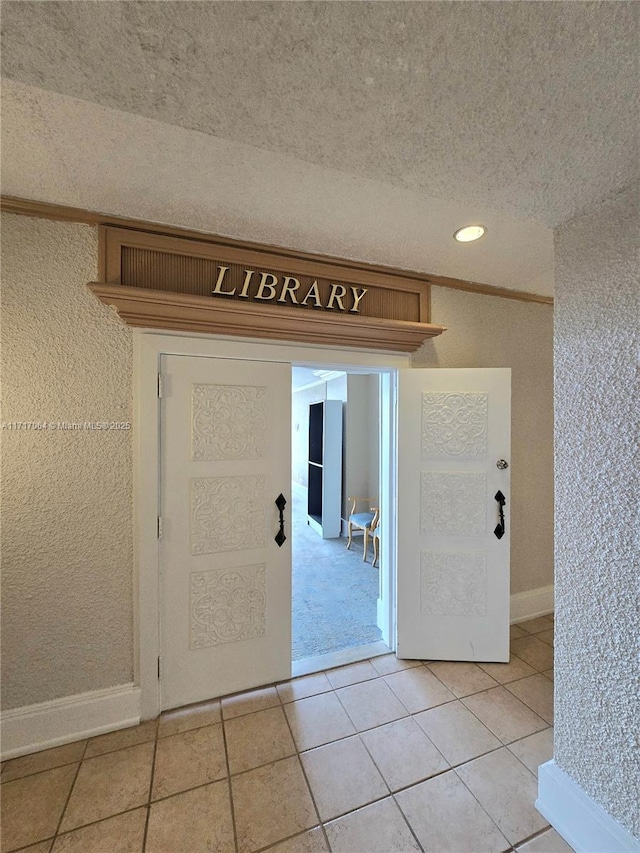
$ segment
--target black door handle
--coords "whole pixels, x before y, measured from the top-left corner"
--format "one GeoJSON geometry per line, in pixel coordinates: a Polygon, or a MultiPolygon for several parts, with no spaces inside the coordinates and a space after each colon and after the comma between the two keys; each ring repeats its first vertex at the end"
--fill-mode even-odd
{"type": "Polygon", "coordinates": [[[281,493],[275,501],[275,503],[279,511],[279,530],[275,537],[275,541],[280,548],[287,539],[284,530],[284,510],[287,502],[282,493],[281,493]]]}
{"type": "Polygon", "coordinates": [[[494,534],[499,540],[505,535],[505,528],[504,507],[506,502],[506,498],[500,490],[495,494],[495,500],[497,501],[499,510],[499,522],[494,530],[494,534]]]}

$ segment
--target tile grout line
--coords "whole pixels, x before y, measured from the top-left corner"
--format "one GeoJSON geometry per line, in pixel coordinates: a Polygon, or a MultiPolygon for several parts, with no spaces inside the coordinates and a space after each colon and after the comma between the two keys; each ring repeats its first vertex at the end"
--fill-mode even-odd
{"type": "Polygon", "coordinates": [[[283,706],[282,710],[296,753],[297,760],[302,772],[305,783],[309,792],[316,815],[318,819],[318,824],[321,828],[324,839],[328,849],[331,850],[331,846],[322,820],[319,811],[315,796],[303,763],[299,749],[287,714],[283,706]]]}
{"type": "MultiPolygon", "coordinates": [[[[362,738],[362,732],[358,730],[354,721],[346,708],[342,702],[339,696],[337,696],[338,700],[349,719],[356,730],[356,735],[375,767],[387,788],[390,795],[394,792],[392,792],[388,783],[377,763],[371,754],[366,744],[362,738]]],[[[410,717],[410,713],[399,698],[398,701],[407,712],[407,716],[398,718],[395,720],[388,721],[365,730],[363,731],[371,731],[393,722],[410,717]]]]}
{"type": "MultiPolygon", "coordinates": [[[[456,766],[453,770],[456,774],[456,776],[472,796],[494,824],[510,846],[508,850],[515,850],[517,845],[522,845],[527,839],[518,841],[512,843],[506,836],[493,817],[489,813],[485,807],[476,796],[472,790],[467,786],[464,780],[457,771],[457,767],[465,766],[463,765],[475,760],[475,758],[456,766]]],[[[509,749],[507,744],[502,743],[501,746],[484,754],[484,756],[476,756],[479,758],[489,755],[502,749],[506,749],[532,776],[537,781],[535,774],[522,762],[509,749]]],[[[509,742],[512,744],[518,740],[509,742]]],[[[542,832],[550,827],[548,826],[542,832]]],[[[536,734],[537,732],[531,733],[536,734]]],[[[524,736],[529,737],[530,735],[524,736]]]]}
{"type": "Polygon", "coordinates": [[[13,848],[10,850],[4,852],[7,853],[29,853],[33,846],[39,846],[40,844],[44,844],[49,843],[49,847],[47,853],[50,853],[53,844],[55,840],[55,836],[50,838],[46,838],[33,844],[29,844],[18,848],[13,848]]]}
{"type": "MultiPolygon", "coordinates": [[[[463,703],[462,703],[467,710],[493,735],[500,743],[500,747],[495,748],[497,749],[502,748],[508,748],[508,746],[534,734],[539,732],[550,726],[546,725],[543,729],[539,729],[526,735],[516,738],[507,742],[503,741],[496,732],[491,729],[474,711],[463,703]]],[[[496,750],[491,750],[488,752],[495,751],[496,750]]],[[[518,699],[514,696],[513,698],[518,699]]]]}
{"type": "MultiPolygon", "coordinates": [[[[492,733],[501,743],[505,748],[509,744],[514,743],[553,725],[553,723],[548,723],[522,700],[506,688],[506,685],[500,684],[496,686],[504,688],[514,698],[519,702],[545,724],[544,727],[521,737],[505,742],[500,738],[498,734],[490,728],[488,724],[483,721],[475,712],[464,703],[463,699],[471,698],[471,696],[466,696],[460,699],[465,708],[476,717],[480,723],[492,733]]],[[[497,688],[490,688],[491,691],[497,688]]],[[[474,696],[479,694],[470,694],[474,696]]]]}
{"type": "Polygon", "coordinates": [[[158,746],[160,722],[160,716],[159,716],[156,724],[154,744],[148,795],[146,810],[145,822],[142,842],[141,853],[143,853],[146,849],[151,808],[151,800],[155,775],[155,769],[158,746]]]}
{"type": "MultiPolygon", "coordinates": [[[[422,851],[424,850],[411,825],[406,816],[401,808],[399,803],[396,799],[396,794],[400,791],[418,784],[430,778],[441,773],[447,772],[447,770],[434,774],[430,777],[414,782],[407,786],[397,791],[393,791],[390,786],[383,774],[374,757],[368,747],[365,741],[360,736],[360,739],[371,760],[383,779],[389,790],[391,798],[399,811],[409,830],[418,845],[419,849],[422,851]]],[[[420,730],[438,753],[442,758],[444,760],[445,764],[449,765],[449,763],[446,759],[433,743],[428,736],[422,729],[414,720],[414,724],[417,725],[420,730]]],[[[409,719],[413,720],[413,715],[410,714],[409,717],[400,718],[400,720],[409,719]]],[[[385,725],[390,725],[387,723],[375,728],[380,728],[385,725]]],[[[373,729],[369,730],[373,732],[373,729]]],[[[398,722],[396,721],[390,721],[393,722],[398,722]]]]}
{"type": "Polygon", "coordinates": [[[82,767],[90,739],[87,739],[84,746],[75,774],[62,810],[54,833],[52,844],[50,849],[52,849],[59,834],[63,819],[70,800],[77,781],[78,776],[82,767]]]}
{"type": "MultiPolygon", "coordinates": [[[[469,696],[477,695],[488,690],[494,688],[485,688],[466,695],[464,697],[456,695],[450,687],[432,671],[426,662],[422,661],[422,664],[427,671],[436,678],[439,683],[451,694],[453,698],[414,712],[407,710],[412,717],[418,714],[449,704],[451,704],[456,701],[461,701],[469,696]]],[[[388,685],[396,697],[397,695],[391,686],[392,685],[388,685]]],[[[477,665],[475,662],[464,662],[467,663],[471,663],[477,665]]],[[[399,697],[396,698],[404,705],[399,697]]],[[[494,686],[500,686],[497,682],[494,686]]],[[[392,673],[393,675],[397,673],[392,673]]]]}
{"type": "MultiPolygon", "coordinates": [[[[363,805],[330,819],[327,823],[344,817],[353,812],[370,806],[387,799],[391,798],[398,808],[403,819],[407,825],[411,834],[418,844],[421,851],[423,851],[423,848],[413,830],[404,813],[395,799],[395,792],[391,790],[390,786],[381,770],[367,746],[362,737],[362,732],[358,731],[356,727],[356,734],[373,764],[381,777],[388,790],[388,794],[386,794],[382,797],[379,797],[363,805]]],[[[385,725],[405,719],[413,719],[413,716],[389,685],[387,685],[400,704],[404,707],[407,712],[407,716],[392,720],[364,730],[365,731],[372,731],[385,725]]],[[[349,714],[347,709],[342,702],[339,696],[337,696],[338,700],[355,728],[355,723],[349,714]]],[[[447,764],[449,763],[435,746],[435,744],[432,744],[436,750],[447,764]]],[[[423,733],[430,743],[432,743],[424,731],[423,733]]],[[[379,674],[378,674],[378,678],[385,678],[379,674]]],[[[323,829],[325,828],[325,824],[323,822],[323,829]]],[[[329,843],[329,848],[331,851],[331,846],[329,843]]],[[[411,667],[408,669],[412,669],[416,667],[411,667]]],[[[401,672],[406,670],[397,670],[401,672]]],[[[367,680],[376,680],[376,678],[367,680]]],[[[355,682],[359,684],[364,682],[355,682]]],[[[345,685],[349,687],[354,685],[345,685]]],[[[420,783],[412,783],[416,785],[420,783]]],[[[337,693],[336,689],[333,691],[337,693]]],[[[418,728],[422,731],[421,727],[418,728]]],[[[334,743],[338,741],[333,741],[334,743]]]]}
{"type": "MultiPolygon", "coordinates": [[[[138,810],[147,808],[146,804],[142,804],[125,809],[123,811],[117,812],[75,827],[58,834],[49,840],[53,842],[60,838],[67,836],[75,832],[107,821],[113,818],[128,814],[138,810]]],[[[18,848],[18,850],[5,851],[7,853],[21,853],[19,852],[26,848],[18,848]]],[[[42,842],[35,842],[36,845],[42,842]]],[[[27,850],[31,845],[27,845],[27,850]]],[[[47,841],[48,839],[43,839],[43,841],[47,841]]]]}
{"type": "MultiPolygon", "coordinates": [[[[150,743],[156,740],[166,740],[172,737],[183,734],[190,731],[195,731],[199,729],[208,727],[210,725],[216,725],[216,723],[203,723],[205,724],[193,726],[192,728],[162,737],[157,737],[149,738],[140,742],[117,747],[112,749],[109,749],[95,755],[78,759],[78,761],[91,760],[98,758],[138,746],[142,746],[146,743],[150,743]]],[[[69,761],[62,764],[34,771],[18,777],[16,779],[8,780],[2,784],[7,784],[34,776],[52,770],[78,763],[75,761],[69,761]]],[[[120,731],[126,732],[129,729],[121,729],[107,734],[111,734],[120,731]]],[[[35,755],[39,753],[35,752],[26,755],[35,755]]],[[[156,719],[160,720],[160,716],[156,719]]],[[[75,740],[73,743],[79,742],[75,740]]]]}
{"type": "MultiPolygon", "coordinates": [[[[434,776],[446,771],[442,771],[423,778],[406,786],[404,786],[396,791],[393,791],[390,786],[363,738],[362,739],[362,734],[368,732],[373,731],[403,720],[412,720],[419,730],[433,747],[443,760],[448,766],[448,769],[452,769],[450,763],[433,742],[419,724],[414,719],[415,715],[408,711],[408,716],[399,718],[379,725],[369,729],[364,730],[364,732],[358,732],[359,737],[376,768],[387,785],[392,797],[399,791],[420,783],[434,776]]],[[[415,713],[424,713],[422,711],[415,713]]],[[[402,702],[399,698],[398,701],[402,702]]]]}
{"type": "MultiPolygon", "coordinates": [[[[30,778],[35,775],[75,764],[80,762],[84,759],[77,759],[74,761],[66,761],[61,764],[34,771],[17,777],[13,779],[2,782],[2,786],[24,779],[30,778]]],[[[39,754],[36,752],[33,753],[29,753],[23,757],[39,754]]]]}
{"type": "Polygon", "coordinates": [[[465,782],[456,770],[454,770],[456,777],[470,794],[495,827],[508,844],[507,851],[512,850],[515,846],[506,835],[500,827],[497,822],[489,813],[485,807],[476,796],[472,790],[467,786],[465,782]]]}
{"type": "MultiPolygon", "coordinates": [[[[549,723],[544,717],[523,699],[522,699],[510,690],[506,683],[505,685],[501,685],[513,696],[539,718],[549,726],[553,726],[554,722],[549,723]]],[[[520,681],[524,681],[526,679],[534,677],[534,675],[539,675],[545,677],[542,671],[536,671],[533,675],[525,676],[522,678],[507,683],[510,684],[514,684],[520,681]]],[[[553,685],[553,681],[549,683],[553,685]]],[[[555,713],[554,718],[555,720],[555,713]]]]}
{"type": "Polygon", "coordinates": [[[420,850],[424,853],[424,849],[413,828],[399,801],[396,798],[396,793],[401,793],[399,791],[391,794],[396,807],[402,816],[417,844],[420,850]]]}
{"type": "Polygon", "coordinates": [[[14,848],[3,853],[29,853],[33,846],[39,846],[40,844],[44,844],[49,843],[49,847],[47,853],[50,853],[51,847],[55,840],[54,836],[50,838],[42,839],[43,840],[18,848],[14,848]]]}
{"type": "MultiPolygon", "coordinates": [[[[557,832],[551,824],[548,824],[547,826],[529,836],[522,841],[518,842],[517,847],[520,847],[529,842],[535,839],[540,837],[551,830],[553,830],[557,832]]],[[[514,849],[516,849],[516,845],[514,845],[514,849]]]]}
{"type": "Polygon", "coordinates": [[[226,722],[223,716],[222,709],[222,701],[220,705],[222,733],[223,737],[223,742],[225,753],[225,761],[227,773],[227,782],[229,803],[234,845],[234,850],[238,853],[239,848],[238,841],[234,802],[232,784],[232,780],[230,768],[230,762],[226,729],[226,722]]]}
{"type": "MultiPolygon", "coordinates": [[[[475,695],[500,685],[490,674],[483,671],[475,661],[446,662],[444,661],[437,661],[433,663],[449,663],[453,664],[458,663],[466,663],[476,667],[495,683],[492,686],[483,688],[468,694],[465,694],[465,698],[469,695],[475,695]]],[[[426,669],[457,699],[464,698],[456,694],[452,687],[447,684],[443,679],[438,676],[428,664],[424,664],[426,669]]]]}
{"type": "MultiPolygon", "coordinates": [[[[148,738],[139,742],[108,749],[95,755],[90,756],[86,756],[86,751],[91,740],[105,735],[98,735],[88,738],[82,753],[82,757],[72,761],[68,761],[28,773],[10,780],[6,780],[2,784],[7,784],[34,776],[39,774],[87,760],[91,760],[126,749],[152,742],[156,737],[148,738]]],[[[48,750],[30,752],[9,761],[11,761],[47,752],[48,750]]],[[[135,729],[136,726],[115,730],[104,734],[115,734],[119,732],[126,732],[135,729]]],[[[69,744],[62,744],[65,746],[81,742],[85,738],[80,738],[76,741],[70,741],[69,744]]],[[[60,747],[51,747],[51,749],[56,749],[60,747]]],[[[155,719],[159,720],[160,716],[155,719]]],[[[201,726],[193,728],[200,728],[201,726]]]]}
{"type": "MultiPolygon", "coordinates": [[[[494,685],[489,687],[485,687],[475,691],[458,696],[454,692],[443,680],[439,678],[437,674],[433,672],[426,662],[421,660],[418,666],[422,666],[440,682],[440,684],[448,690],[452,694],[453,698],[446,701],[422,710],[429,710],[433,707],[438,707],[455,701],[459,701],[488,691],[496,688],[497,687],[503,687],[507,689],[506,685],[531,677],[537,674],[543,674],[542,670],[537,670],[532,666],[533,672],[507,682],[502,683],[493,678],[489,673],[484,673],[495,681],[494,685]]],[[[387,678],[409,670],[418,668],[417,666],[415,667],[410,667],[386,674],[378,674],[372,678],[366,679],[363,681],[359,681],[336,688],[332,688],[333,692],[344,689],[348,687],[354,686],[365,683],[369,681],[374,681],[380,679],[384,680],[387,678]]],[[[399,697],[397,695],[391,686],[387,684],[397,698],[406,709],[408,714],[412,714],[399,697]]],[[[469,663],[476,666],[480,665],[476,662],[471,661],[463,663],[469,663]]],[[[524,659],[519,658],[522,662],[527,663],[524,659]]],[[[434,661],[434,663],[439,663],[439,661],[434,661]]],[[[311,696],[302,698],[312,698],[311,696]]],[[[458,663],[454,661],[450,663],[458,663]]],[[[314,695],[321,695],[319,694],[311,694],[314,695]]],[[[295,701],[302,701],[300,700],[292,700],[295,701]]],[[[328,690],[323,692],[329,692],[328,690]]],[[[513,653],[516,657],[515,653],[513,653]]]]}
{"type": "Polygon", "coordinates": [[[323,826],[321,822],[318,825],[301,831],[275,842],[251,852],[252,853],[266,853],[273,850],[283,843],[299,838],[301,838],[307,833],[317,829],[323,831],[323,826]]]}
{"type": "Polygon", "coordinates": [[[328,824],[348,816],[355,812],[379,803],[393,796],[391,792],[385,794],[377,797],[370,801],[348,811],[340,813],[336,815],[326,819],[326,821],[322,822],[323,827],[328,824]]]}
{"type": "MultiPolygon", "coordinates": [[[[397,719],[405,719],[416,716],[417,714],[432,710],[439,707],[443,707],[448,704],[452,704],[455,702],[459,702],[477,719],[479,723],[493,735],[500,742],[500,746],[495,748],[498,749],[507,746],[538,732],[533,732],[528,735],[524,735],[506,743],[500,738],[487,726],[485,722],[478,717],[473,711],[464,704],[463,700],[482,693],[501,687],[508,690],[505,685],[497,682],[493,687],[487,688],[459,697],[452,693],[453,699],[452,699],[413,713],[408,710],[402,701],[395,693],[391,687],[390,688],[394,694],[394,695],[403,706],[407,712],[407,716],[399,718],[397,719]]],[[[322,694],[313,694],[316,695],[326,695],[327,692],[331,692],[335,693],[341,705],[347,716],[356,730],[355,732],[340,738],[335,738],[337,739],[303,750],[299,750],[299,752],[308,752],[314,749],[334,743],[340,740],[343,740],[356,734],[360,735],[368,731],[370,731],[395,721],[396,720],[387,721],[387,723],[382,723],[362,730],[362,732],[357,729],[353,720],[347,709],[338,695],[337,696],[338,691],[355,685],[377,680],[375,677],[361,682],[354,682],[354,684],[344,685],[344,687],[334,688],[330,691],[326,691],[322,694]]],[[[514,694],[511,694],[514,698],[526,707],[540,719],[541,721],[546,723],[545,727],[536,731],[541,731],[545,728],[552,727],[553,723],[548,723],[522,700],[514,694]]],[[[293,700],[293,702],[285,703],[286,704],[292,704],[297,701],[303,701],[304,699],[313,698],[313,695],[299,700],[293,700]]],[[[443,686],[451,692],[452,692],[448,686],[438,679],[443,686]]],[[[450,765],[451,767],[458,766],[467,762],[461,762],[457,765],[450,765]]],[[[427,733],[420,727],[421,731],[428,737],[427,733]]],[[[485,753],[480,754],[484,755],[495,750],[489,750],[485,753]]],[[[533,676],[529,675],[522,678],[529,678],[533,676]]],[[[378,678],[383,678],[387,677],[379,675],[378,678]]],[[[431,672],[426,664],[423,665],[431,672]]],[[[449,764],[446,758],[443,756],[444,760],[449,764]]],[[[514,679],[514,681],[519,680],[524,680],[522,679],[514,679]]],[[[404,670],[399,670],[398,672],[406,671],[404,670]]],[[[435,673],[431,673],[436,677],[435,673]]],[[[537,675],[541,673],[533,673],[537,675]]],[[[415,668],[414,666],[409,669],[415,668]]],[[[392,675],[397,673],[391,673],[392,675]]]]}
{"type": "MultiPolygon", "coordinates": [[[[228,721],[255,713],[262,710],[268,710],[269,708],[278,707],[278,704],[268,706],[264,708],[260,708],[236,714],[230,717],[225,717],[222,703],[224,700],[238,697],[261,690],[265,690],[274,689],[279,702],[282,705],[276,685],[287,682],[273,682],[268,684],[227,695],[220,697],[214,697],[208,700],[203,700],[203,703],[216,701],[220,702],[221,721],[228,721]]],[[[179,708],[176,710],[182,710],[179,708]]]]}
{"type": "MultiPolygon", "coordinates": [[[[150,802],[151,806],[173,799],[183,794],[189,793],[219,782],[228,781],[228,777],[221,777],[221,778],[197,784],[184,789],[179,790],[165,796],[155,799],[150,802]]],[[[99,823],[112,817],[116,817],[136,810],[142,808],[146,808],[148,804],[144,804],[132,807],[108,816],[82,825],[82,827],[99,823]]]]}
{"type": "MultiPolygon", "coordinates": [[[[277,759],[269,760],[238,772],[229,773],[228,778],[232,779],[295,756],[302,756],[315,750],[358,736],[370,755],[371,754],[362,738],[363,735],[393,723],[411,719],[420,714],[455,703],[450,702],[436,706],[366,729],[361,732],[357,731],[305,749],[299,749],[293,738],[295,752],[277,759]]],[[[527,738],[553,728],[553,724],[547,724],[544,728],[530,734],[525,735],[507,743],[502,742],[483,722],[476,717],[483,727],[499,741],[498,746],[480,753],[462,761],[452,764],[443,754],[429,737],[428,733],[416,722],[421,732],[448,765],[447,769],[421,778],[417,781],[401,787],[390,793],[398,793],[436,776],[462,766],[474,760],[485,756],[500,749],[508,748],[527,738]]],[[[153,800],[152,804],[166,800],[185,792],[192,791],[213,783],[211,782],[204,782],[153,800]]],[[[375,759],[371,756],[377,769],[379,770],[375,759]]],[[[466,709],[474,716],[476,716],[470,709],[466,709]]],[[[222,779],[212,781],[223,781],[222,779]]]]}
{"type": "MultiPolygon", "coordinates": [[[[68,835],[78,830],[104,822],[111,819],[137,810],[143,808],[148,809],[149,802],[132,806],[124,809],[73,827],[61,833],[59,830],[60,822],[53,840],[54,842],[58,837],[68,835]]],[[[130,746],[124,747],[121,749],[130,749],[152,742],[150,741],[145,741],[141,743],[130,746]]],[[[91,761],[97,758],[101,758],[102,754],[95,756],[90,756],[86,761],[91,761]]],[[[61,822],[67,807],[70,794],[66,805],[60,820],[61,822]]],[[[121,750],[114,750],[109,753],[103,753],[106,755],[121,750]]],[[[78,773],[74,781],[74,788],[78,773]]],[[[84,763],[85,759],[83,759],[80,764],[84,763]]],[[[153,762],[152,764],[152,776],[153,774],[153,762]]],[[[79,774],[80,766],[77,770],[79,774]]]]}
{"type": "MultiPolygon", "coordinates": [[[[513,756],[515,758],[531,773],[533,774],[537,783],[538,778],[537,773],[531,770],[517,754],[512,751],[511,746],[521,741],[515,741],[506,747],[513,756]]],[[[536,734],[540,734],[550,729],[553,731],[554,727],[553,724],[546,729],[541,730],[532,734],[526,737],[519,740],[523,740],[536,734]]]]}
{"type": "MultiPolygon", "coordinates": [[[[61,815],[55,835],[51,840],[51,846],[52,848],[58,837],[66,835],[89,826],[92,826],[120,815],[134,811],[145,806],[139,805],[125,809],[112,815],[109,815],[72,828],[61,834],[59,830],[74,787],[82,765],[86,760],[91,760],[121,750],[112,750],[95,756],[91,756],[87,759],[86,754],[90,742],[93,738],[88,738],[85,744],[73,784],[61,815]]],[[[140,746],[151,741],[143,741],[142,743],[132,745],[135,746],[140,746]]],[[[126,747],[121,747],[121,749],[127,749],[132,747],[128,746],[126,747]]],[[[153,762],[152,764],[152,775],[153,773],[153,762]]],[[[42,773],[48,771],[38,771],[42,773]]],[[[49,768],[53,770],[58,768],[49,768]]],[[[29,774],[33,776],[38,774],[29,774]]],[[[20,777],[24,779],[29,777],[20,777]]]]}
{"type": "MultiPolygon", "coordinates": [[[[547,726],[553,726],[555,722],[549,722],[540,712],[535,710],[531,705],[511,691],[505,686],[505,689],[509,690],[510,693],[523,704],[533,713],[544,722],[547,723],[547,726]]],[[[553,719],[555,719],[555,711],[554,709],[553,719]]],[[[553,685],[553,681],[549,683],[553,685]]],[[[542,676],[542,673],[537,673],[542,676]]]]}
{"type": "Polygon", "coordinates": [[[416,833],[411,825],[400,804],[396,797],[395,793],[392,793],[392,798],[395,805],[406,824],[410,832],[417,844],[420,850],[424,853],[424,849],[418,838],[416,833]]]}
{"type": "MultiPolygon", "coordinates": [[[[541,640],[539,641],[552,651],[552,662],[550,668],[548,665],[544,670],[540,668],[519,655],[511,649],[512,642],[510,645],[510,653],[529,666],[533,669],[535,673],[539,673],[541,674],[546,670],[554,668],[555,660],[555,650],[554,645],[543,643],[545,642],[541,640]]],[[[527,635],[530,637],[535,637],[535,635],[527,635]]],[[[525,637],[517,639],[526,639],[525,637]]]]}

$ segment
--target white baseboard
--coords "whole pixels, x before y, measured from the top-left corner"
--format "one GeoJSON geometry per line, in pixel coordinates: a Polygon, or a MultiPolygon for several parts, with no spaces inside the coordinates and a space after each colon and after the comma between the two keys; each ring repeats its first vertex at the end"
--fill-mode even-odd
{"type": "Polygon", "coordinates": [[[553,612],[554,608],[554,584],[548,586],[542,587],[511,595],[510,602],[510,620],[511,624],[545,615],[553,612]]]}
{"type": "Polygon", "coordinates": [[[587,795],[584,790],[551,760],[540,766],[538,772],[538,798],[536,802],[536,808],[577,853],[639,853],[640,843],[600,806],[587,795]]]}
{"type": "Polygon", "coordinates": [[[8,759],[39,751],[95,735],[138,724],[140,720],[140,688],[130,684],[79,694],[51,701],[9,710],[1,714],[2,761],[8,759]]]}

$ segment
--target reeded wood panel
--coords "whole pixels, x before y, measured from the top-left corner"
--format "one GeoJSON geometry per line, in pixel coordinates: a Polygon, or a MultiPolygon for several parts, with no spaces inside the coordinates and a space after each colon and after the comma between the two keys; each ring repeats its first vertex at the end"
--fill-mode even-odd
{"type": "Polygon", "coordinates": [[[216,265],[219,261],[212,259],[198,258],[123,245],[121,251],[121,274],[119,283],[126,286],[206,296],[210,295],[213,283],[216,278],[216,265]]]}
{"type": "Polygon", "coordinates": [[[229,262],[221,251],[219,257],[209,259],[122,245],[120,285],[211,297],[223,267],[224,271],[217,298],[232,299],[245,290],[247,301],[260,302],[257,296],[263,283],[263,291],[267,296],[275,290],[274,298],[265,300],[273,304],[290,305],[297,304],[308,310],[328,307],[335,284],[339,289],[335,293],[332,311],[343,305],[345,311],[365,316],[420,322],[420,293],[380,287],[356,286],[355,297],[353,291],[354,285],[338,280],[293,273],[288,275],[273,267],[263,265],[258,269],[229,262]],[[308,297],[315,281],[317,289],[308,297]],[[247,269],[251,272],[246,289],[247,269]],[[306,296],[307,304],[302,304],[306,296]],[[357,312],[352,310],[355,304],[357,312]]]}

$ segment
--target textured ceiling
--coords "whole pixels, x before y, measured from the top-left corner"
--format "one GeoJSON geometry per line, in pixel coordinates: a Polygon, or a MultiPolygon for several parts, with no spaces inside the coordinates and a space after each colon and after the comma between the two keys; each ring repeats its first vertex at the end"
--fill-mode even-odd
{"type": "MultiPolygon", "coordinates": [[[[356,189],[358,179],[408,193],[436,218],[447,205],[460,205],[460,210],[492,209],[498,218],[529,219],[550,227],[631,180],[638,169],[638,81],[637,66],[638,4],[631,2],[96,2],[9,2],[2,2],[2,67],[4,79],[21,85],[9,88],[9,102],[23,92],[51,92],[50,111],[59,103],[53,93],[86,102],[120,114],[121,132],[130,114],[252,149],[257,163],[263,151],[286,159],[291,169],[307,177],[318,174],[304,164],[341,176],[345,192],[356,189]]],[[[506,276],[514,288],[543,289],[550,284],[517,282],[528,270],[512,267],[506,276]]],[[[65,168],[77,188],[83,188],[83,172],[67,155],[65,168]]],[[[65,143],[54,117],[47,132],[58,147],[65,143]]],[[[9,176],[11,188],[21,183],[14,160],[9,176]]],[[[486,280],[485,271],[465,276],[486,280]]]]}
{"type": "Polygon", "coordinates": [[[291,157],[174,126],[8,81],[3,83],[2,112],[2,181],[5,194],[58,203],[307,251],[546,294],[553,293],[553,232],[535,221],[525,224],[485,206],[438,200],[385,183],[350,175],[291,157]],[[455,229],[470,221],[482,221],[489,231],[478,243],[458,244],[451,238],[455,229]]]}

